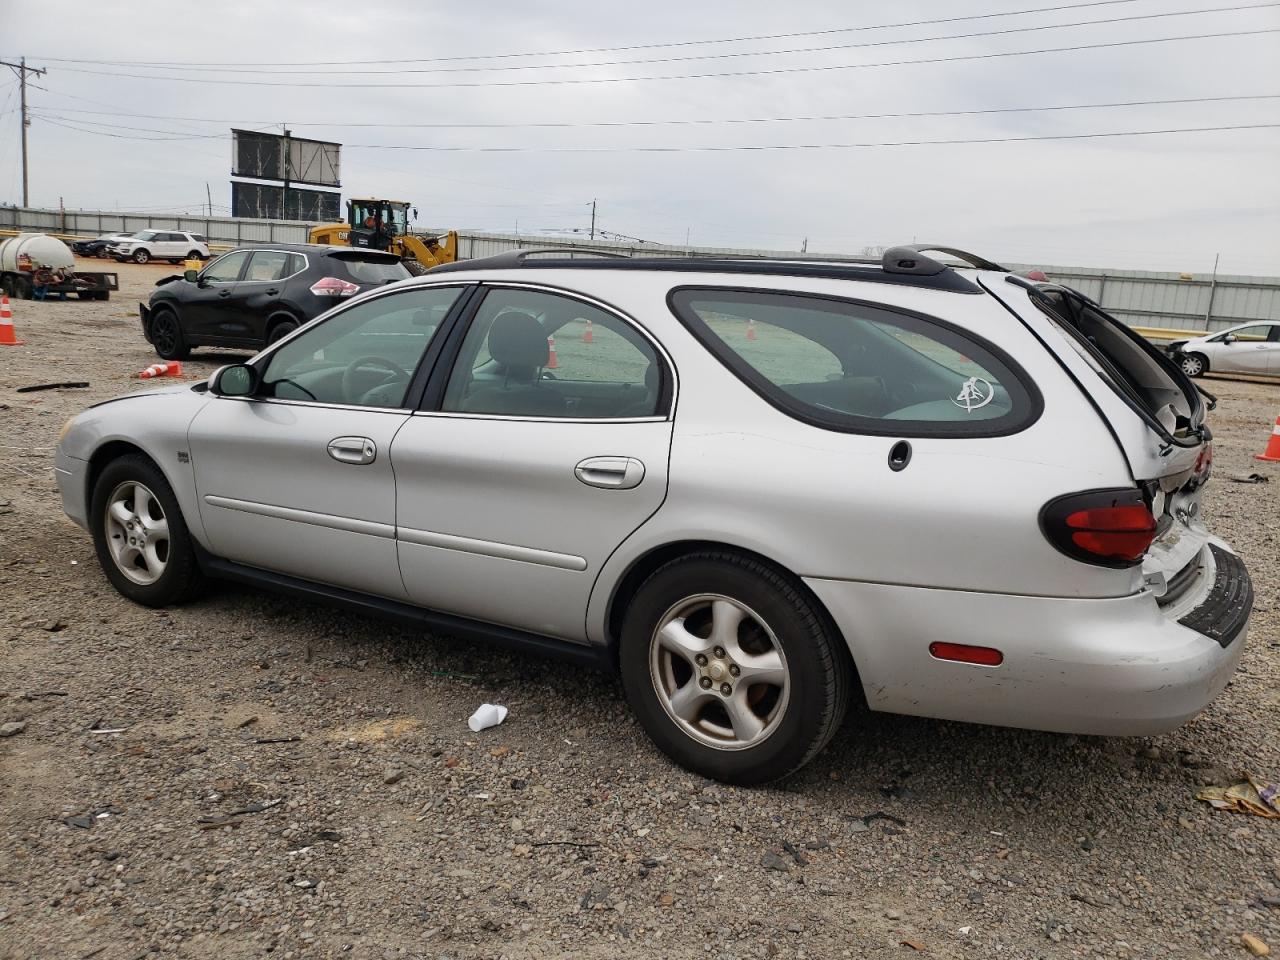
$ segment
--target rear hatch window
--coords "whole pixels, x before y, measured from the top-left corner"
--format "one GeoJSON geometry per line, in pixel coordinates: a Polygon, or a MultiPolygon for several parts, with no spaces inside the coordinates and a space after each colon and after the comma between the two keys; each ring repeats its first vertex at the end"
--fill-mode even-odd
{"type": "Polygon", "coordinates": [[[1186,445],[1199,444],[1204,408],[1197,390],[1162,354],[1123,324],[1108,315],[1085,297],[1067,288],[1046,288],[1035,302],[1066,335],[1067,340],[1094,368],[1102,379],[1146,419],[1186,445]]]}
{"type": "Polygon", "coordinates": [[[330,254],[330,259],[335,262],[342,275],[349,277],[352,281],[362,285],[380,285],[405,279],[411,276],[410,272],[398,259],[384,255],[354,252],[330,254]]]}

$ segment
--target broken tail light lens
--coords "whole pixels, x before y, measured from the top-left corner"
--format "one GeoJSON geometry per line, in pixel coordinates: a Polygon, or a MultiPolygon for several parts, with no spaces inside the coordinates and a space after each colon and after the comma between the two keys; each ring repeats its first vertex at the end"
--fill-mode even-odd
{"type": "Polygon", "coordinates": [[[351,296],[359,292],[360,288],[357,284],[335,277],[325,277],[311,286],[310,290],[313,295],[320,297],[331,297],[335,298],[351,296]]]}
{"type": "Polygon", "coordinates": [[[1088,491],[1057,498],[1046,504],[1041,513],[1041,526],[1047,538],[1061,552],[1083,562],[1106,567],[1125,568],[1139,565],[1157,534],[1156,519],[1140,491],[1134,487],[1088,491]]]}

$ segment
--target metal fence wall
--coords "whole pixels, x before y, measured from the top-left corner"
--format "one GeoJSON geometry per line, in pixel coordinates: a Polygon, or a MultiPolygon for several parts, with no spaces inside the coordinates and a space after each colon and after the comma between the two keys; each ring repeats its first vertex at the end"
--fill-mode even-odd
{"type": "MultiPolygon", "coordinates": [[[[1196,330],[1215,330],[1251,320],[1280,320],[1280,277],[1194,274],[1011,264],[1012,269],[1042,268],[1050,278],[1081,290],[1123,321],[1135,326],[1196,330]]],[[[152,228],[181,230],[204,234],[212,244],[233,245],[248,242],[307,243],[311,222],[88,211],[66,211],[0,206],[0,229],[17,229],[87,236],[152,228]]],[[[867,258],[848,254],[827,254],[755,249],[669,246],[641,243],[550,238],[459,231],[459,257],[467,259],[489,256],[512,250],[536,248],[610,252],[656,257],[759,257],[867,262],[867,258]]]]}

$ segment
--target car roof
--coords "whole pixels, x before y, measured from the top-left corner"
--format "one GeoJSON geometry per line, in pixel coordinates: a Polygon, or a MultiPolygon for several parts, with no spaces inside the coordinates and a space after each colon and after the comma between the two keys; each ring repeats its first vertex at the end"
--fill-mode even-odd
{"type": "Polygon", "coordinates": [[[401,258],[389,252],[337,244],[280,243],[265,241],[247,241],[237,246],[234,250],[275,250],[290,252],[316,254],[334,254],[353,253],[378,258],[397,261],[401,258]]]}
{"type": "Polygon", "coordinates": [[[884,253],[880,264],[800,259],[671,257],[635,257],[606,253],[553,250],[516,250],[490,257],[444,264],[431,269],[427,274],[521,268],[595,271],[602,270],[767,275],[857,280],[897,284],[963,293],[982,293],[977,284],[948,265],[925,254],[927,250],[943,252],[965,261],[976,269],[1008,272],[1005,268],[983,258],[952,247],[929,245],[908,245],[891,248],[884,253]]]}

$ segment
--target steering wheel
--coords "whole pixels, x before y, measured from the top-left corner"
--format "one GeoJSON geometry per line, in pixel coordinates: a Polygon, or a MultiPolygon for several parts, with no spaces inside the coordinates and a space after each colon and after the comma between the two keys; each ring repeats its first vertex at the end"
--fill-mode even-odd
{"type": "Polygon", "coordinates": [[[352,404],[364,399],[372,392],[397,382],[408,382],[409,374],[397,364],[386,358],[373,355],[368,355],[355,358],[344,368],[341,379],[342,395],[352,404]],[[359,398],[355,396],[358,386],[357,381],[360,370],[369,368],[379,368],[392,374],[392,377],[363,390],[359,398]]]}

